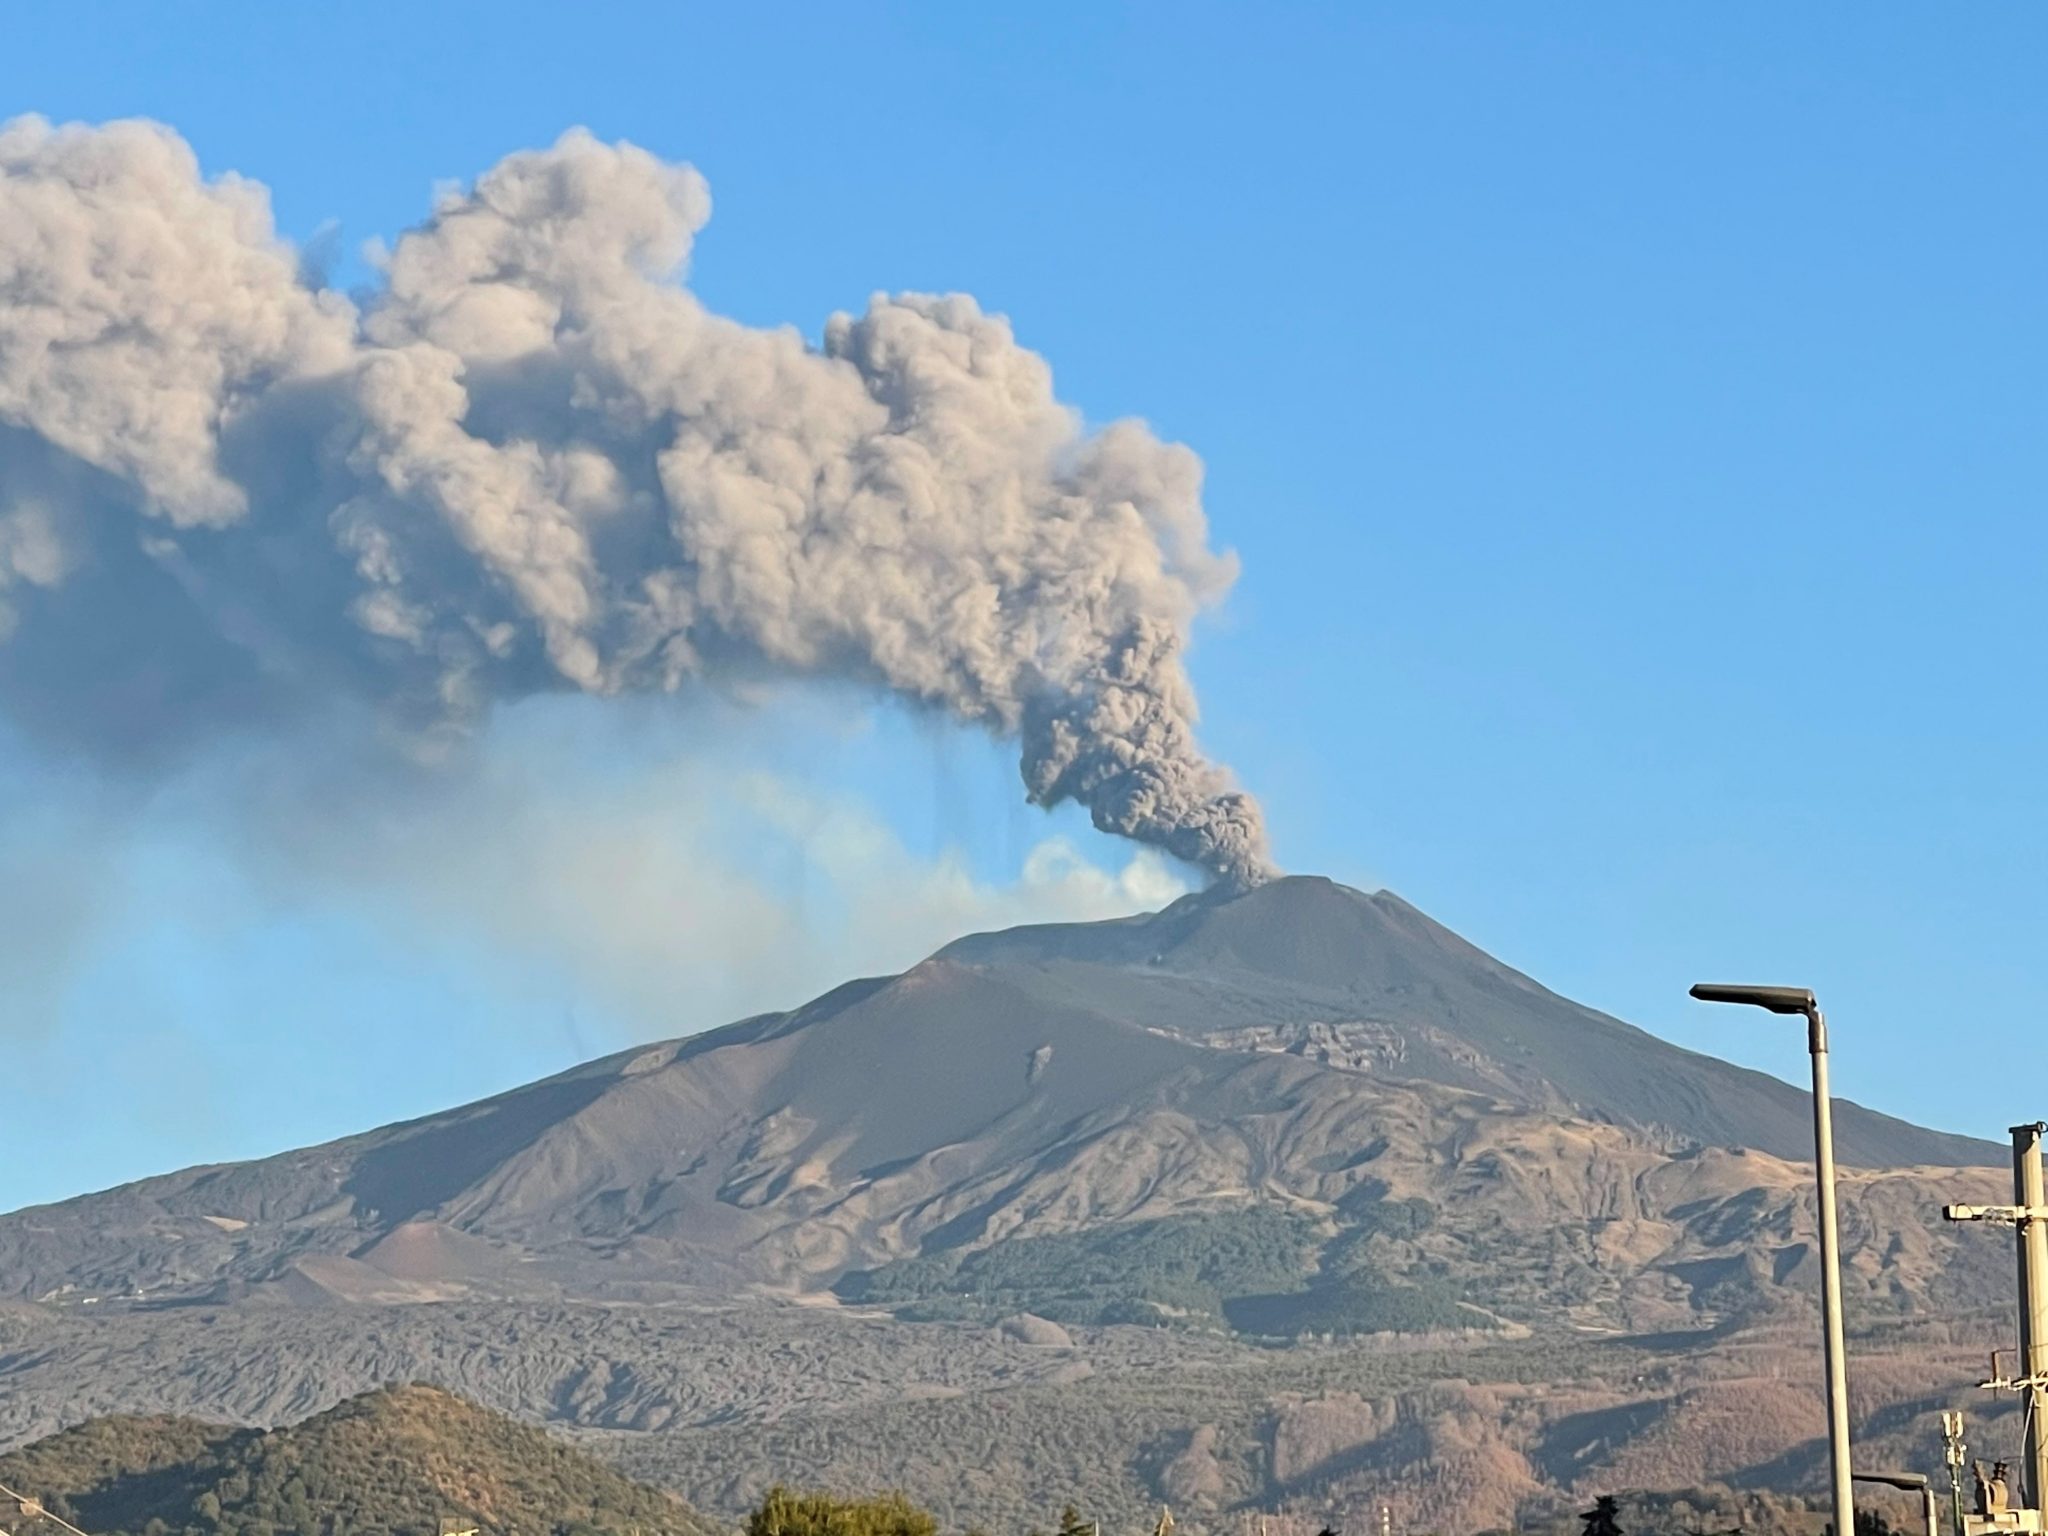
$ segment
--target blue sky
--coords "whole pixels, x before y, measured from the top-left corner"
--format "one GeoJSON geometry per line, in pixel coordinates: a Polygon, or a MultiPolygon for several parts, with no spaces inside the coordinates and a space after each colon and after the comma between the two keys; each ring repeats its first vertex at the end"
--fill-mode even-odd
{"type": "MultiPolygon", "coordinates": [[[[1685,1002],[1703,976],[1811,983],[1834,1015],[1838,1090],[1926,1123],[1989,1134],[2048,1111],[2033,1088],[2048,822],[2041,814],[2046,321],[2047,14],[2035,7],[1223,6],[550,6],[506,4],[348,7],[98,5],[17,9],[0,52],[0,115],[160,118],[219,170],[267,183],[283,230],[330,253],[337,282],[365,281],[358,245],[420,220],[435,188],[579,124],[700,167],[715,199],[692,282],[715,308],[810,333],[876,289],[965,290],[1007,314],[1092,420],[1135,413],[1204,456],[1215,537],[1243,557],[1241,584],[1197,644],[1206,743],[1265,799],[1283,865],[1398,892],[1549,985],[1686,1043],[1794,1077],[1804,1071],[1797,1032],[1685,1002]]],[[[0,1209],[184,1163],[272,1151],[506,1086],[646,1032],[697,1025],[898,954],[957,915],[1008,917],[1022,862],[1050,834],[1113,876],[1129,857],[1067,814],[1046,822],[1016,802],[1013,760],[988,743],[841,698],[803,698],[758,711],[535,709],[502,724],[526,764],[622,808],[637,839],[661,836],[660,775],[685,741],[695,766],[765,784],[721,846],[782,900],[823,882],[803,963],[720,978],[713,944],[684,976],[606,983],[606,951],[526,955],[517,924],[385,922],[388,886],[313,893],[225,845],[205,787],[113,808],[58,763],[0,750],[0,852],[119,822],[108,869],[80,889],[100,917],[56,982],[0,1023],[0,1043],[43,1087],[11,1120],[0,1209]],[[866,859],[972,889],[884,936],[862,929],[836,876],[866,859]]]]}

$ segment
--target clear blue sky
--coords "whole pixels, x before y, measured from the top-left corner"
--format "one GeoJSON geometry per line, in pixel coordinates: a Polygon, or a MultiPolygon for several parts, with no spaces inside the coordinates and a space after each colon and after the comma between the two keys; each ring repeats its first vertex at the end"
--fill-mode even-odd
{"type": "MultiPolygon", "coordinates": [[[[1703,976],[1811,983],[1832,1009],[1839,1091],[1913,1119],[1987,1134],[2048,1113],[2040,1043],[2048,824],[2042,810],[2048,386],[2048,12],[2037,6],[1211,5],[551,6],[495,3],[15,7],[0,48],[0,115],[161,118],[193,142],[207,168],[261,179],[294,238],[336,225],[341,279],[360,278],[357,243],[419,220],[434,187],[581,124],[699,166],[714,192],[693,282],[715,307],[809,332],[876,289],[964,289],[1007,314],[1092,419],[1136,413],[1205,457],[1216,536],[1243,556],[1242,584],[1198,642],[1206,740],[1265,799],[1285,866],[1394,889],[1547,984],[1683,1042],[1794,1077],[1805,1069],[1797,1032],[1688,1004],[1683,988],[1703,976]]],[[[514,1083],[647,1028],[641,1013],[428,936],[415,941],[241,871],[172,806],[153,807],[121,858],[122,907],[38,1017],[0,1024],[0,1044],[43,1089],[9,1106],[0,1209],[175,1165],[292,1146],[514,1083]]],[[[1013,766],[984,745],[886,717],[844,752],[754,731],[747,761],[867,806],[920,859],[949,845],[998,886],[1042,829],[1012,809],[1013,766]]],[[[56,827],[64,785],[22,761],[0,764],[0,848],[56,827]]],[[[662,732],[547,722],[598,779],[662,732]]],[[[1067,817],[1056,828],[1107,866],[1125,856],[1067,817]]],[[[678,1027],[712,1006],[694,981],[679,986],[678,1027]]]]}

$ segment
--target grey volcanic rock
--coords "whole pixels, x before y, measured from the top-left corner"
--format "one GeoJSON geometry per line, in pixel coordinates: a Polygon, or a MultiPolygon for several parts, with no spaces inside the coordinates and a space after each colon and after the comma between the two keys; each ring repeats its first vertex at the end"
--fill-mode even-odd
{"type": "Polygon", "coordinates": [[[1029,1313],[1021,1313],[1002,1320],[996,1327],[1003,1336],[1017,1342],[1038,1347],[1072,1348],[1075,1341],[1066,1328],[1045,1318],[1029,1313]]]}
{"type": "MultiPolygon", "coordinates": [[[[613,1056],[480,1103],[261,1162],[191,1170],[0,1218],[0,1297],[311,1305],[436,1300],[463,1294],[628,1300],[757,1287],[815,1293],[845,1272],[905,1257],[1119,1222],[1269,1202],[1328,1219],[1388,1195],[1457,1212],[1445,1229],[1386,1258],[1447,1273],[1482,1263],[1494,1300],[1564,1301],[1559,1273],[1578,1275],[1573,1301],[1595,1308],[1701,1307],[1739,1274],[1752,1289],[1793,1268],[1812,1227],[1797,1160],[1809,1138],[1805,1095],[1773,1079],[1688,1052],[1548,992],[1387,894],[1367,895],[1318,879],[1291,877],[1243,893],[1191,896],[1156,914],[1111,923],[1026,928],[961,940],[901,976],[850,983],[800,1009],[613,1056]],[[1519,1230],[1530,1238],[1503,1255],[1488,1245],[1519,1230]]],[[[1861,1281],[1875,1294],[1914,1294],[1954,1267],[1951,1240],[1926,1228],[1924,1190],[1884,1171],[1933,1164],[1996,1166],[1999,1149],[1841,1104],[1836,1115],[1852,1229],[1915,1228],[1913,1241],[1873,1251],[1861,1281]]]]}

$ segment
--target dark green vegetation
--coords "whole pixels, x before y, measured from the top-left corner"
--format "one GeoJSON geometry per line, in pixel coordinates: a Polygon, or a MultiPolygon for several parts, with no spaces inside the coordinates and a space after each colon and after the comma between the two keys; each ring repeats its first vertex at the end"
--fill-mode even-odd
{"type": "Polygon", "coordinates": [[[1384,1333],[1423,1333],[1442,1330],[1494,1326],[1490,1315],[1460,1303],[1448,1283],[1436,1280],[1413,1283],[1386,1280],[1363,1272],[1320,1283],[1300,1291],[1256,1294],[1226,1299],[1223,1310],[1228,1323],[1240,1333],[1262,1337],[1345,1336],[1384,1333]]]}
{"type": "Polygon", "coordinates": [[[1319,1255],[1318,1273],[1308,1284],[1227,1298],[1222,1311],[1227,1323],[1241,1333],[1260,1337],[1345,1336],[1381,1333],[1420,1333],[1496,1326],[1492,1314],[1462,1303],[1456,1286],[1440,1276],[1422,1273],[1405,1280],[1388,1276],[1373,1239],[1413,1240],[1436,1224],[1436,1207],[1420,1197],[1386,1200],[1383,1188],[1368,1180],[1343,1205],[1343,1224],[1319,1255]]]}
{"type": "Polygon", "coordinates": [[[972,1252],[944,1251],[846,1275],[836,1288],[845,1300],[892,1307],[905,1320],[963,1318],[987,1320],[1022,1311],[1074,1324],[1189,1322],[1219,1324],[1227,1300],[1259,1292],[1297,1287],[1322,1243],[1314,1223],[1270,1206],[1240,1211],[1142,1222],[1043,1237],[1014,1239],[972,1252]]]}
{"type": "Polygon", "coordinates": [[[269,1432],[210,1425],[177,1418],[110,1417],[90,1421],[0,1459],[0,1482],[42,1499],[53,1512],[101,1536],[435,1536],[444,1517],[503,1536],[582,1536],[633,1531],[649,1536],[703,1536],[712,1529],[673,1496],[641,1484],[536,1430],[430,1387],[410,1386],[360,1396],[292,1428],[269,1432]]]}
{"type": "Polygon", "coordinates": [[[1597,1498],[1593,1506],[1579,1515],[1582,1525],[1582,1536],[1624,1536],[1619,1521],[1618,1503],[1615,1497],[1607,1494],[1597,1498]]]}
{"type": "Polygon", "coordinates": [[[747,1521],[746,1536],[936,1536],[937,1522],[930,1513],[911,1504],[900,1492],[877,1496],[845,1498],[822,1492],[796,1493],[778,1484],[769,1491],[747,1521]]]}
{"type": "Polygon", "coordinates": [[[1389,1280],[1374,1270],[1368,1240],[1381,1231],[1407,1238],[1432,1225],[1434,1209],[1424,1200],[1367,1203],[1331,1237],[1325,1224],[1272,1206],[1124,1224],[1042,1237],[1011,1239],[977,1251],[944,1250],[845,1275],[835,1289],[847,1301],[889,1307],[904,1321],[992,1321],[1021,1311],[1075,1325],[1141,1324],[1232,1329],[1255,1336],[1413,1332],[1493,1326],[1488,1314],[1461,1305],[1447,1283],[1389,1280]]]}
{"type": "MultiPolygon", "coordinates": [[[[1674,1491],[1631,1491],[1616,1495],[1599,1495],[1588,1504],[1566,1501],[1549,1508],[1526,1510],[1517,1528],[1522,1536],[1833,1536],[1824,1498],[1732,1489],[1719,1484],[1674,1491]]],[[[1893,1518],[1905,1514],[1903,1502],[1896,1508],[1858,1507],[1856,1523],[1858,1536],[1895,1536],[1918,1525],[1893,1518]]]]}

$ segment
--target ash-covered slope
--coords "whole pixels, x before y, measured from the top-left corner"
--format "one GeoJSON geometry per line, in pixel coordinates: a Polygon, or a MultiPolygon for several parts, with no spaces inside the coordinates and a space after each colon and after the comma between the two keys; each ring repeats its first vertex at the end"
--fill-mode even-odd
{"type": "MultiPolygon", "coordinates": [[[[1079,999],[1125,1018],[1211,1039],[1229,1039],[1257,1021],[1296,1031],[1315,1022],[1349,1021],[1362,1058],[1378,1058],[1384,1074],[1482,1091],[1531,1108],[1547,1108],[1711,1146],[1748,1147],[1794,1161],[1811,1156],[1812,1124],[1807,1094],[1776,1079],[1674,1045],[1560,996],[1486,954],[1390,892],[1367,894],[1316,877],[1290,877],[1231,900],[1192,895],[1159,913],[1118,922],[1040,926],[962,939],[939,956],[996,970],[1050,1002],[1079,999]]],[[[1981,1140],[1929,1130],[1840,1100],[1834,1121],[1838,1158],[1869,1167],[1998,1165],[2002,1149],[1981,1140]]]]}
{"type": "MultiPolygon", "coordinates": [[[[899,977],[849,984],[801,1009],[605,1059],[491,1100],[303,1152],[179,1174],[0,1219],[0,1295],[410,1301],[476,1291],[626,1297],[675,1286],[813,1288],[905,1256],[1216,1209],[1272,1204],[1341,1227],[1372,1200],[1417,1200],[1450,1213],[1441,1232],[1375,1261],[1451,1274],[1482,1264],[1500,1298],[1597,1308],[1707,1308],[1736,1275],[1779,1281],[1801,1262],[1809,1221],[1795,1160],[1807,1147],[1805,1097],[1779,1082],[1680,1049],[1546,992],[1388,895],[1367,896],[1319,879],[1284,879],[1240,895],[1190,897],[1155,915],[1104,924],[1031,928],[963,940],[899,977]]],[[[1952,1250],[1912,1214],[1932,1196],[1882,1169],[1998,1161],[1991,1145],[1925,1130],[1845,1104],[1837,1112],[1849,1212],[1871,1211],[1870,1231],[1914,1231],[1865,1255],[1873,1292],[1913,1295],[1951,1266],[1952,1250]]]]}

